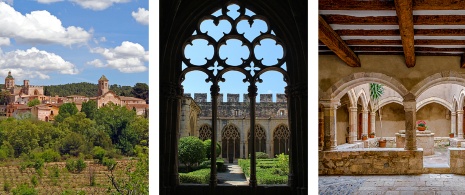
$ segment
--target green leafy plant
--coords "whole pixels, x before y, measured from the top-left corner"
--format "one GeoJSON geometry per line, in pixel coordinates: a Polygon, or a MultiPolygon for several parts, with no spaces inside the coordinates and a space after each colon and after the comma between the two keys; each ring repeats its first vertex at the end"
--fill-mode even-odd
{"type": "Polygon", "coordinates": [[[191,136],[187,137],[180,138],[178,150],[179,148],[179,158],[180,162],[186,165],[187,165],[188,169],[193,165],[202,162],[206,155],[205,152],[205,147],[203,143],[199,138],[191,136]]]}
{"type": "Polygon", "coordinates": [[[384,86],[380,84],[376,83],[370,83],[369,85],[370,97],[372,104],[373,102],[372,107],[376,107],[378,111],[378,113],[380,124],[380,128],[382,128],[382,122],[381,111],[381,107],[379,107],[379,100],[384,93],[384,86]]]}

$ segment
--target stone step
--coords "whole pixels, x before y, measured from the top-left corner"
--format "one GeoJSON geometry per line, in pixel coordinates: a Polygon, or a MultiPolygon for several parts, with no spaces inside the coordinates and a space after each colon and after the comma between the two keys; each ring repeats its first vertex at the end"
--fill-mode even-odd
{"type": "Polygon", "coordinates": [[[449,174],[451,173],[450,168],[450,167],[446,165],[447,166],[442,166],[428,167],[424,167],[423,170],[423,174],[449,174]]]}

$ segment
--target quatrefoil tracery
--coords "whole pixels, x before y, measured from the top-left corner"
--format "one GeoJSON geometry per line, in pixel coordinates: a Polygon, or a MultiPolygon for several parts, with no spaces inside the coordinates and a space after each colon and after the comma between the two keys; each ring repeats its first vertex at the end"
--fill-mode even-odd
{"type": "Polygon", "coordinates": [[[194,34],[186,40],[182,48],[182,60],[186,67],[183,71],[181,80],[183,80],[185,74],[190,71],[197,70],[204,72],[208,75],[207,82],[212,81],[216,82],[223,81],[222,75],[229,71],[237,71],[243,73],[245,77],[244,82],[261,82],[260,75],[271,70],[277,71],[282,73],[287,83],[287,74],[285,69],[286,49],[284,44],[274,33],[269,22],[266,17],[259,15],[254,15],[250,16],[250,13],[255,14],[240,6],[236,11],[240,14],[235,19],[228,15],[228,5],[238,5],[236,2],[225,5],[221,10],[222,15],[210,15],[202,17],[197,24],[194,34]],[[208,46],[213,48],[213,56],[209,58],[210,54],[206,57],[203,64],[195,64],[191,63],[191,59],[186,56],[186,48],[194,46],[194,40],[202,40],[206,41],[208,46]],[[254,50],[262,49],[262,41],[269,40],[275,41],[275,45],[282,49],[282,56],[277,57],[277,63],[273,64],[263,64],[263,56],[259,60],[254,50]],[[220,55],[220,50],[225,49],[229,47],[228,42],[232,40],[240,42],[241,48],[248,50],[248,56],[242,56],[238,59],[242,62],[235,61],[232,65],[227,56],[231,53],[231,49],[227,50],[226,55],[220,55]],[[251,28],[259,21],[265,24],[266,31],[260,30],[258,35],[254,37],[246,37],[246,30],[238,30],[238,25],[247,22],[251,28]],[[211,24],[211,21],[217,28],[220,23],[224,24],[229,23],[231,27],[219,32],[224,34],[220,37],[202,28],[202,24],[211,24]],[[221,67],[221,69],[216,68],[221,67]]]}

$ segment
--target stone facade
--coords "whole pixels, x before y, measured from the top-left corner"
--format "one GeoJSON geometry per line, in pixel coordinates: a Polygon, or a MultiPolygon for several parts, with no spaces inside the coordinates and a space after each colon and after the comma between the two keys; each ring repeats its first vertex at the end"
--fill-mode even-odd
{"type": "MultiPolygon", "coordinates": [[[[256,113],[255,128],[260,133],[255,133],[258,138],[255,151],[265,152],[271,158],[280,153],[289,154],[289,137],[287,103],[284,94],[276,94],[276,101],[272,101],[273,94],[260,94],[260,101],[256,105],[256,113]]],[[[248,140],[247,138],[250,134],[250,118],[248,97],[241,102],[239,100],[239,94],[226,94],[226,102],[223,101],[223,95],[219,94],[217,121],[218,125],[217,141],[223,146],[222,157],[227,158],[227,152],[234,153],[234,158],[249,158],[246,153],[248,146],[248,140]],[[233,139],[229,138],[230,133],[225,133],[226,131],[238,136],[233,139]]],[[[212,123],[212,103],[207,100],[207,93],[194,93],[194,98],[189,94],[184,94],[181,105],[181,113],[180,136],[195,136],[204,139],[209,139],[211,134],[203,132],[203,130],[211,131],[212,123]]],[[[248,96],[244,93],[244,97],[248,96]]]]}

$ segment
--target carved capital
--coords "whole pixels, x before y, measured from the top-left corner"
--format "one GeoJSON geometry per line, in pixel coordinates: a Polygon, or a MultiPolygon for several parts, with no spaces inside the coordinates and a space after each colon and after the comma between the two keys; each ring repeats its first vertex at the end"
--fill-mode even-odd
{"type": "Polygon", "coordinates": [[[160,96],[164,97],[168,99],[177,99],[181,97],[184,93],[183,86],[172,82],[163,82],[161,83],[160,84],[160,96]]]}
{"type": "Polygon", "coordinates": [[[308,87],[307,83],[298,83],[300,84],[291,85],[287,85],[289,86],[285,87],[285,91],[286,97],[291,97],[308,96],[308,87]]]}
{"type": "Polygon", "coordinates": [[[217,83],[213,83],[215,84],[211,85],[210,89],[211,93],[212,99],[215,98],[217,98],[219,94],[220,88],[218,84],[217,83]]]}
{"type": "Polygon", "coordinates": [[[251,83],[248,88],[248,94],[249,98],[253,98],[257,96],[257,93],[258,89],[256,85],[251,83]]]}

